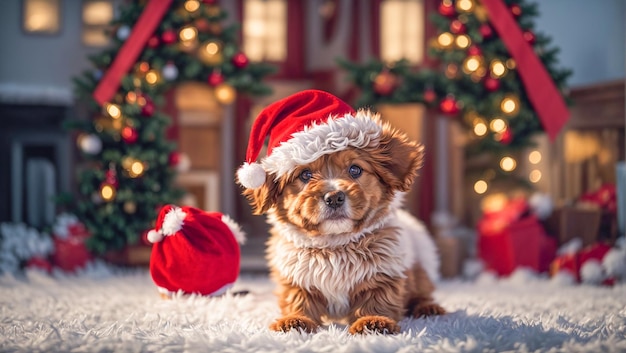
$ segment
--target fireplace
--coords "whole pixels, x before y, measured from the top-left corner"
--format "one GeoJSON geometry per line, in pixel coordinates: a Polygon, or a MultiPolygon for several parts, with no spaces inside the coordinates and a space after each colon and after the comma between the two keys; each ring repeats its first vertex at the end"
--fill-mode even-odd
{"type": "Polygon", "coordinates": [[[70,112],[69,105],[35,104],[16,104],[0,102],[0,222],[24,222],[31,226],[38,227],[49,225],[53,220],[56,213],[56,206],[52,198],[62,192],[70,191],[72,153],[70,135],[60,125],[70,112]]]}

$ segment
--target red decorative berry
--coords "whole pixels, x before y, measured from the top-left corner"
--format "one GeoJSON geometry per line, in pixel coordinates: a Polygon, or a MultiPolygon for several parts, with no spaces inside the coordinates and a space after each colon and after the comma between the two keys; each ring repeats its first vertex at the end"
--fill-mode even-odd
{"type": "Polygon", "coordinates": [[[151,99],[146,99],[146,103],[141,108],[141,115],[145,117],[150,117],[154,114],[155,108],[155,106],[151,99]]]}
{"type": "Polygon", "coordinates": [[[383,96],[386,96],[391,94],[395,88],[397,81],[396,76],[390,72],[386,70],[384,70],[375,77],[373,84],[373,88],[376,93],[383,96]]]}
{"type": "Polygon", "coordinates": [[[180,160],[180,153],[176,151],[172,152],[171,152],[168,159],[170,166],[175,166],[179,164],[180,160]]]}
{"type": "Polygon", "coordinates": [[[470,56],[478,56],[482,54],[482,51],[479,46],[473,45],[469,47],[467,53],[470,56]]]}
{"type": "Polygon", "coordinates": [[[224,76],[218,71],[213,71],[209,76],[207,80],[208,84],[212,86],[216,86],[224,82],[224,76]]]}
{"type": "Polygon", "coordinates": [[[450,115],[455,115],[459,113],[460,109],[459,110],[459,105],[455,98],[453,96],[449,96],[441,100],[441,101],[439,106],[441,111],[445,114],[450,115]]]}
{"type": "Polygon", "coordinates": [[[166,44],[172,44],[176,42],[177,40],[177,34],[172,30],[167,30],[163,32],[161,36],[161,40],[166,44]]]}
{"type": "Polygon", "coordinates": [[[248,63],[248,59],[246,55],[242,52],[238,52],[240,53],[235,54],[232,59],[233,64],[238,68],[242,68],[246,66],[248,63]]]}
{"type": "Polygon", "coordinates": [[[426,89],[424,92],[424,101],[427,103],[431,103],[437,98],[436,93],[433,89],[426,89]]]}
{"type": "Polygon", "coordinates": [[[535,43],[536,39],[536,37],[534,33],[530,31],[527,31],[523,32],[523,37],[528,43],[532,45],[535,43]]]}
{"type": "Polygon", "coordinates": [[[500,80],[494,78],[487,76],[489,77],[486,77],[483,84],[484,84],[485,89],[490,92],[493,92],[499,89],[500,87],[500,80]]]}
{"type": "Polygon", "coordinates": [[[456,15],[456,11],[454,7],[451,3],[447,4],[443,2],[439,5],[438,10],[438,12],[442,15],[448,17],[452,17],[456,15]]]}
{"type": "Polygon", "coordinates": [[[205,18],[198,18],[194,23],[195,26],[199,32],[206,32],[210,31],[211,27],[211,25],[209,21],[205,18]]]}
{"type": "Polygon", "coordinates": [[[465,24],[458,20],[453,20],[450,25],[450,31],[455,34],[462,34],[466,32],[466,26],[465,24]]]}
{"type": "Polygon", "coordinates": [[[158,47],[160,43],[160,40],[158,36],[154,35],[149,39],[147,43],[148,47],[153,48],[153,49],[158,47]]]}
{"type": "Polygon", "coordinates": [[[125,142],[130,144],[136,142],[138,138],[138,135],[137,130],[131,127],[127,126],[122,129],[121,134],[122,138],[125,142]]]}
{"type": "Polygon", "coordinates": [[[480,26],[479,31],[482,37],[485,39],[491,38],[493,35],[493,31],[489,24],[484,24],[480,26]]]}
{"type": "Polygon", "coordinates": [[[521,7],[517,4],[512,4],[510,8],[511,13],[517,18],[517,17],[521,16],[522,12],[522,11],[521,7]]]}

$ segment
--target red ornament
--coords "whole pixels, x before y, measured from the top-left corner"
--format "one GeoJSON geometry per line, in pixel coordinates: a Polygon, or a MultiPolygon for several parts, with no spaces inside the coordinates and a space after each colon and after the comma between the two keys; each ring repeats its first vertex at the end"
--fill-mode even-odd
{"type": "Polygon", "coordinates": [[[529,44],[534,45],[535,41],[536,41],[536,37],[534,33],[530,31],[527,31],[523,32],[523,37],[529,44]]]}
{"type": "Polygon", "coordinates": [[[479,27],[479,32],[484,39],[487,39],[492,37],[493,35],[493,31],[489,24],[484,24],[479,27]]]}
{"type": "Polygon", "coordinates": [[[138,132],[133,128],[129,126],[127,126],[122,129],[121,134],[123,141],[130,144],[135,143],[138,139],[138,132]]]}
{"type": "Polygon", "coordinates": [[[445,4],[447,3],[442,2],[439,6],[438,8],[438,12],[442,15],[448,17],[452,17],[456,15],[456,11],[454,7],[451,3],[445,4]]]}
{"type": "Polygon", "coordinates": [[[160,43],[160,40],[158,36],[154,35],[149,39],[147,43],[148,47],[153,48],[153,49],[158,47],[160,43]]]}
{"type": "Polygon", "coordinates": [[[233,64],[238,68],[242,68],[246,66],[248,63],[248,59],[246,55],[242,52],[238,52],[240,53],[235,54],[232,59],[233,64]]]}
{"type": "Polygon", "coordinates": [[[470,56],[478,56],[482,54],[482,51],[479,46],[473,45],[469,47],[467,53],[470,56]]]}
{"type": "Polygon", "coordinates": [[[441,100],[439,107],[442,112],[448,115],[455,115],[459,113],[460,109],[459,110],[459,105],[455,98],[453,96],[449,96],[441,100]]]}
{"type": "Polygon", "coordinates": [[[521,16],[522,12],[522,11],[521,7],[517,4],[512,4],[510,8],[511,13],[517,18],[517,17],[521,16]]]}
{"type": "Polygon", "coordinates": [[[395,88],[397,81],[395,75],[388,71],[384,70],[375,77],[373,84],[373,88],[376,93],[383,96],[386,96],[391,94],[395,88]]]}
{"type": "Polygon", "coordinates": [[[115,169],[112,168],[112,169],[107,170],[105,173],[105,183],[110,185],[114,187],[114,188],[118,188],[119,187],[119,183],[117,178],[115,169]]]}
{"type": "Polygon", "coordinates": [[[167,30],[163,32],[161,36],[161,40],[167,45],[175,43],[177,40],[177,34],[172,30],[167,30]]]}
{"type": "Polygon", "coordinates": [[[155,106],[152,100],[146,98],[146,102],[141,108],[141,115],[145,117],[149,117],[153,115],[155,110],[155,106]]]}
{"type": "Polygon", "coordinates": [[[211,25],[207,19],[205,18],[198,18],[194,23],[195,26],[199,32],[206,32],[210,31],[211,27],[211,25]]]}
{"type": "Polygon", "coordinates": [[[513,139],[513,135],[510,129],[508,128],[507,128],[501,133],[500,137],[499,142],[503,144],[507,145],[511,143],[513,139]]]}
{"type": "Polygon", "coordinates": [[[462,34],[466,32],[466,25],[461,22],[462,21],[457,20],[453,20],[450,25],[450,31],[455,34],[462,34]]]}
{"type": "Polygon", "coordinates": [[[494,78],[487,76],[489,77],[486,77],[483,83],[486,90],[490,92],[493,92],[499,89],[500,87],[500,80],[494,78]]]}
{"type": "Polygon", "coordinates": [[[207,81],[209,85],[214,86],[216,86],[224,82],[224,76],[218,71],[213,71],[209,76],[207,81]]]}
{"type": "Polygon", "coordinates": [[[426,89],[424,92],[424,101],[427,103],[431,103],[437,98],[436,93],[433,89],[426,89]]]}
{"type": "Polygon", "coordinates": [[[175,166],[179,164],[180,160],[180,153],[176,151],[170,153],[168,160],[170,166],[175,166]]]}

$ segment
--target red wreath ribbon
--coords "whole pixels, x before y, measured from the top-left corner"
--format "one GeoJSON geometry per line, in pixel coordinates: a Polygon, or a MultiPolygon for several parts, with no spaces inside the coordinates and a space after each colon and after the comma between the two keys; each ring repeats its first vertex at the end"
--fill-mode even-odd
{"type": "Polygon", "coordinates": [[[481,0],[488,13],[490,21],[500,36],[512,57],[516,62],[517,70],[521,78],[527,94],[537,113],[548,136],[553,141],[569,118],[569,111],[557,87],[531,46],[524,38],[521,30],[510,11],[502,0],[481,0]]]}
{"type": "Polygon", "coordinates": [[[111,100],[119,88],[123,77],[131,68],[135,64],[145,45],[156,29],[164,15],[170,7],[172,0],[150,0],[147,4],[127,39],[120,49],[117,55],[108,69],[104,74],[93,93],[93,98],[101,105],[111,100]]]}

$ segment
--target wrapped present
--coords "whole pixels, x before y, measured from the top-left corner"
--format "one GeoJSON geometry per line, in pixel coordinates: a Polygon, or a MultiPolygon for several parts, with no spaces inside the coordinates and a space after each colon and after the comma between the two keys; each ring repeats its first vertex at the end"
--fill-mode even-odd
{"type": "Polygon", "coordinates": [[[598,208],[592,207],[586,207],[581,204],[576,206],[564,206],[556,209],[550,217],[546,220],[545,225],[547,230],[551,235],[555,236],[558,241],[559,245],[565,244],[573,239],[577,238],[582,240],[584,246],[588,246],[594,244],[598,241],[598,233],[602,216],[601,212],[598,208]]]}
{"type": "Polygon", "coordinates": [[[66,231],[55,235],[53,240],[55,249],[51,256],[53,265],[65,271],[73,272],[80,268],[84,267],[93,257],[85,244],[86,239],[91,236],[82,223],[78,223],[67,224],[66,231]]]}
{"type": "Polygon", "coordinates": [[[502,210],[486,213],[477,225],[478,235],[478,253],[486,268],[495,272],[501,276],[510,275],[517,267],[525,267],[540,272],[547,271],[550,263],[556,254],[556,242],[551,238],[547,236],[543,227],[535,215],[528,212],[528,204],[522,199],[511,200],[502,210]]]}

